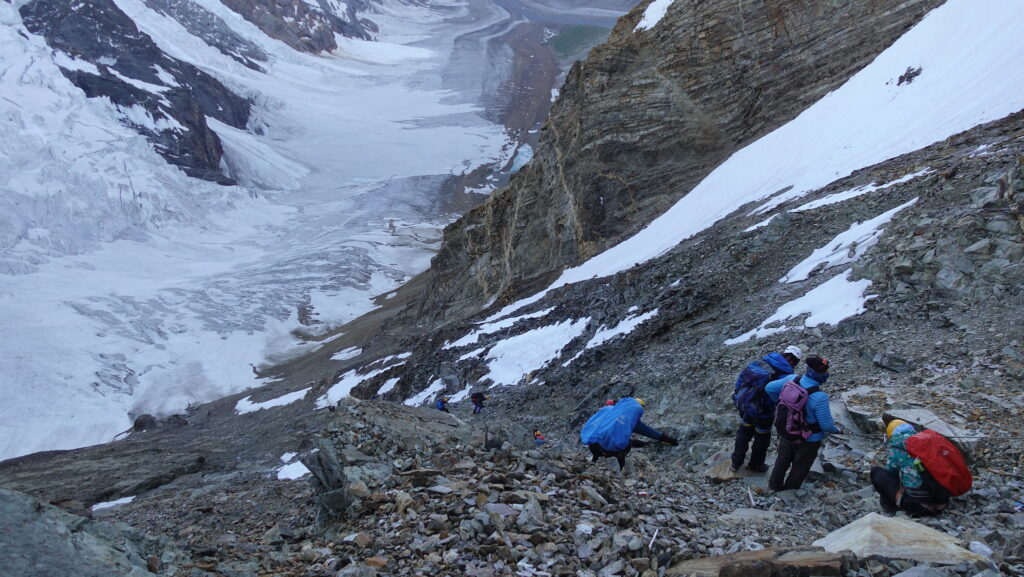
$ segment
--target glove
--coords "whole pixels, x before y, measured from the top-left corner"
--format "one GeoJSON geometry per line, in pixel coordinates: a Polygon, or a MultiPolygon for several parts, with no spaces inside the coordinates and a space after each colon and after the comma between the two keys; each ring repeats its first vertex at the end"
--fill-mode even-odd
{"type": "Polygon", "coordinates": [[[662,434],[661,442],[668,444],[672,446],[678,446],[680,441],[666,434],[662,434]]]}

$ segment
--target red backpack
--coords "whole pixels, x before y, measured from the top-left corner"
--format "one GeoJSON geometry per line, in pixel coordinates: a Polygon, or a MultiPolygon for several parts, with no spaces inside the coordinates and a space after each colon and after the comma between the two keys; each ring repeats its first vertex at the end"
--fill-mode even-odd
{"type": "Polygon", "coordinates": [[[905,447],[909,455],[920,460],[928,474],[952,496],[960,496],[970,490],[973,480],[960,452],[950,441],[940,434],[931,430],[926,430],[908,437],[905,442],[905,447]]]}

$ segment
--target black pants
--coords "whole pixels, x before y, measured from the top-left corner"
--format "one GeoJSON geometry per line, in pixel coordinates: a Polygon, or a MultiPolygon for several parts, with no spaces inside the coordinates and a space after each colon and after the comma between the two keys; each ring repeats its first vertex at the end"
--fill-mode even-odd
{"type": "Polygon", "coordinates": [[[946,503],[938,503],[927,497],[923,490],[905,489],[897,502],[897,497],[900,492],[901,484],[898,474],[889,471],[881,467],[872,467],[870,474],[871,482],[878,493],[881,506],[887,513],[894,513],[901,509],[912,516],[929,516],[938,514],[946,508],[946,503]]]}
{"type": "Polygon", "coordinates": [[[800,488],[808,475],[821,445],[821,441],[795,443],[780,437],[778,443],[778,455],[768,482],[768,487],[775,491],[796,489],[800,488]]]}
{"type": "Polygon", "coordinates": [[[598,443],[592,443],[588,445],[588,447],[592,454],[592,462],[597,462],[600,458],[615,457],[619,465],[620,471],[625,468],[625,457],[629,454],[631,447],[628,446],[622,450],[614,452],[605,450],[598,443]]]}
{"type": "Polygon", "coordinates": [[[744,463],[749,446],[753,440],[749,463],[749,469],[754,470],[763,469],[771,438],[771,421],[750,421],[743,419],[736,433],[734,451],[731,456],[731,462],[734,469],[738,469],[744,463]]]}

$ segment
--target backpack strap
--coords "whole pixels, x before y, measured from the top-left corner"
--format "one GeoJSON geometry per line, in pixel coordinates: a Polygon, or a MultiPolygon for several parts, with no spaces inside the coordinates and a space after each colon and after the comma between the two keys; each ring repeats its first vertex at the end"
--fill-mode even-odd
{"type": "MultiPolygon", "coordinates": [[[[822,431],[821,426],[817,423],[807,423],[810,430],[814,433],[818,433],[822,431]]],[[[816,385],[806,389],[808,400],[812,394],[820,391],[820,386],[816,385]]],[[[797,377],[797,382],[799,382],[799,377],[797,377]]]]}

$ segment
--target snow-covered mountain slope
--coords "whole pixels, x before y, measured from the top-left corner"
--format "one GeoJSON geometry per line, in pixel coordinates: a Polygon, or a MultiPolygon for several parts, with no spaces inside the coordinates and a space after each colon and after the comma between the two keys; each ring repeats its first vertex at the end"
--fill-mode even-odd
{"type": "MultiPolygon", "coordinates": [[[[441,78],[477,78],[486,60],[452,62],[449,57],[456,39],[507,20],[508,13],[488,2],[384,2],[371,5],[378,42],[330,34],[335,51],[309,54],[263,32],[265,27],[216,0],[55,3],[39,0],[0,4],[4,53],[0,62],[0,114],[5,120],[0,155],[0,391],[7,400],[0,411],[0,458],[107,441],[130,426],[132,417],[145,412],[165,414],[256,385],[255,368],[309,347],[290,334],[319,335],[374,307],[369,297],[389,290],[426,267],[443,226],[452,218],[448,178],[507,159],[509,147],[503,127],[483,119],[480,93],[448,91],[441,78]],[[167,163],[168,150],[196,140],[221,153],[208,158],[227,186],[193,178],[167,163]],[[111,42],[91,41],[86,27],[117,23],[111,42]],[[245,104],[241,118],[218,108],[227,98],[245,104]],[[182,113],[197,121],[187,126],[182,113]]],[[[340,19],[363,3],[318,2],[301,9],[340,19]]]]}
{"type": "MultiPolygon", "coordinates": [[[[767,258],[783,267],[763,292],[752,292],[743,302],[761,301],[769,307],[762,317],[739,324],[726,320],[696,347],[703,355],[730,356],[730,347],[744,342],[744,350],[765,345],[754,340],[772,336],[827,343],[820,331],[865,312],[871,299],[881,298],[871,280],[851,274],[875,250],[895,219],[920,217],[924,223],[938,222],[932,196],[925,207],[917,206],[918,196],[894,195],[884,208],[869,208],[893,190],[912,191],[935,179],[935,169],[925,164],[879,169],[892,160],[919,151],[962,132],[1024,110],[1024,70],[1019,66],[1024,50],[1016,40],[1024,31],[1024,6],[1016,2],[952,0],[935,9],[861,71],[787,123],[736,152],[659,217],[631,238],[565,272],[540,292],[519,291],[521,298],[472,324],[455,324],[429,338],[407,343],[417,351],[394,371],[370,371],[356,367],[346,372],[326,397],[332,400],[352,391],[369,396],[386,383],[385,397],[420,405],[443,393],[461,400],[473,386],[541,385],[570,378],[576,360],[646,323],[656,332],[675,333],[681,305],[661,306],[671,293],[701,302],[705,314],[747,318],[750,312],[727,308],[713,313],[730,298],[727,294],[700,294],[695,286],[720,282],[753,287],[740,270],[722,269],[703,279],[662,277],[665,286],[647,288],[649,302],[624,303],[620,308],[603,300],[580,302],[596,286],[624,285],[631,276],[657,276],[658,262],[706,251],[709,262],[767,258]],[[796,216],[810,213],[831,214],[828,227],[816,223],[813,230],[787,230],[796,216]],[[719,232],[710,237],[710,229],[737,229],[737,237],[723,257],[719,232]],[[792,237],[771,255],[754,257],[767,242],[779,242],[779,229],[792,237]],[[844,184],[870,168],[888,176],[856,186],[844,184]],[[810,203],[798,202],[811,193],[822,197],[810,203]],[[795,252],[809,242],[822,243],[795,252]]],[[[1018,274],[1019,249],[1006,248],[989,268],[996,276],[996,294],[1006,294],[1001,285],[1018,274]]],[[[963,272],[943,271],[935,290],[980,291],[942,278],[963,278],[963,272]]],[[[636,29],[635,34],[657,33],[662,10],[636,29]]],[[[948,208],[978,196],[962,189],[948,208]]],[[[1001,238],[984,241],[984,246],[1010,242],[1001,238]]],[[[957,152],[942,159],[941,164],[955,163],[957,152]]],[[[645,291],[630,284],[627,293],[645,291]]],[[[653,2],[646,11],[660,9],[653,2]]],[[[1019,300],[1019,288],[1010,291],[1019,300]]]]}
{"type": "MultiPolygon", "coordinates": [[[[772,199],[754,210],[758,214],[768,214],[783,203],[794,200],[865,167],[919,149],[977,125],[1001,118],[1024,108],[1024,69],[1017,64],[1024,59],[1024,48],[1014,40],[1024,33],[1024,6],[1011,0],[986,2],[981,5],[964,0],[954,0],[930,13],[926,18],[836,91],[827,95],[789,123],[735,153],[665,213],[627,241],[565,272],[548,290],[590,278],[608,276],[665,253],[680,242],[709,227],[748,203],[772,199]]],[[[513,303],[506,309],[512,313],[519,307],[513,303]]],[[[647,11],[656,11],[658,4],[652,3],[647,11]]],[[[646,26],[653,29],[658,22],[652,21],[646,26]]],[[[539,298],[542,293],[529,298],[528,303],[539,298]]]]}

